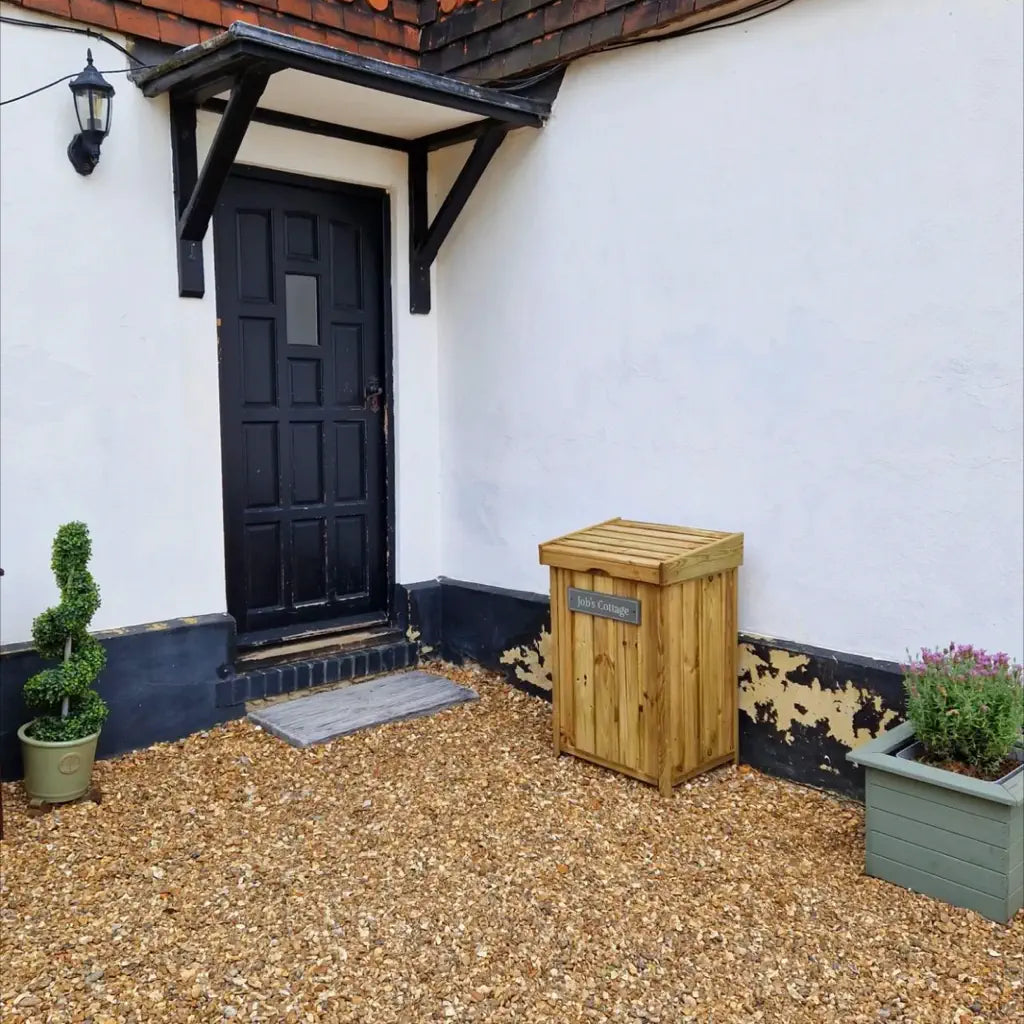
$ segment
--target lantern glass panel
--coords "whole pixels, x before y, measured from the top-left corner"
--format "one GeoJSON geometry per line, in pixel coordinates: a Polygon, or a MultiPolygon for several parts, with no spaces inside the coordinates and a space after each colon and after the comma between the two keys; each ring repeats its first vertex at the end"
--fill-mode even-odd
{"type": "Polygon", "coordinates": [[[110,98],[104,91],[88,88],[75,95],[76,114],[81,131],[94,131],[106,135],[109,129],[110,98]]]}

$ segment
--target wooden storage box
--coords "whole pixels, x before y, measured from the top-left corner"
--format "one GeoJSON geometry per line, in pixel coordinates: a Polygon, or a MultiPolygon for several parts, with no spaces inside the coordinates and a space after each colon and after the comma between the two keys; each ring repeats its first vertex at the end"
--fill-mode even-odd
{"type": "Polygon", "coordinates": [[[667,795],[676,784],[738,756],[737,602],[737,567],[742,563],[743,535],[614,519],[539,545],[541,563],[551,567],[551,614],[553,641],[553,729],[556,754],[565,751],[655,785],[667,795]]]}

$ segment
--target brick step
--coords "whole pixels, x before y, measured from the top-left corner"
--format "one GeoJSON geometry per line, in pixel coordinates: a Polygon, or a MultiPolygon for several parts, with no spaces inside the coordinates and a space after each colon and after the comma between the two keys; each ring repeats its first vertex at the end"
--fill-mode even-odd
{"type": "Polygon", "coordinates": [[[303,636],[278,643],[240,649],[235,661],[235,673],[239,675],[252,673],[281,665],[296,664],[303,661],[323,659],[352,651],[387,645],[404,639],[403,634],[395,629],[386,627],[359,630],[331,631],[303,636]]]}
{"type": "Polygon", "coordinates": [[[390,641],[313,657],[302,657],[290,662],[234,675],[216,684],[216,707],[240,706],[250,701],[266,699],[325,685],[348,681],[355,681],[392,671],[414,667],[418,660],[418,646],[397,633],[390,641]]]}

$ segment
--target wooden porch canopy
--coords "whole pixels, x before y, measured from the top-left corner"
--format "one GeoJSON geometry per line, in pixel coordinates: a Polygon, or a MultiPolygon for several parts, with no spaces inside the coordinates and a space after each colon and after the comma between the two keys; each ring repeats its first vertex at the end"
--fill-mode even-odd
{"type": "Polygon", "coordinates": [[[510,129],[542,126],[549,114],[562,75],[548,76],[521,90],[487,88],[354,54],[239,21],[206,42],[184,48],[160,65],[134,74],[134,80],[148,98],[169,93],[180,296],[201,297],[205,292],[202,244],[218,198],[251,121],[403,151],[408,154],[410,210],[410,303],[413,314],[430,312],[430,267],[463,206],[510,129]],[[427,221],[427,155],[435,149],[474,140],[473,150],[431,223],[427,221]],[[220,112],[221,120],[202,168],[197,164],[196,113],[199,108],[220,112]]]}

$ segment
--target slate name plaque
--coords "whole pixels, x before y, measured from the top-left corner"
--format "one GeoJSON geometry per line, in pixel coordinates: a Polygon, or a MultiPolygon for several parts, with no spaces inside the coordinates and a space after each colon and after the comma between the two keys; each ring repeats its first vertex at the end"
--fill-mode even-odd
{"type": "Polygon", "coordinates": [[[567,592],[569,610],[639,626],[641,604],[639,600],[611,595],[592,591],[569,587],[567,592]]]}

